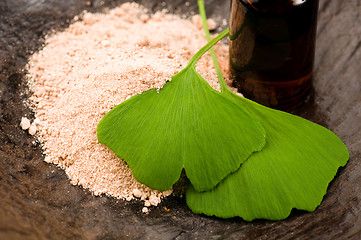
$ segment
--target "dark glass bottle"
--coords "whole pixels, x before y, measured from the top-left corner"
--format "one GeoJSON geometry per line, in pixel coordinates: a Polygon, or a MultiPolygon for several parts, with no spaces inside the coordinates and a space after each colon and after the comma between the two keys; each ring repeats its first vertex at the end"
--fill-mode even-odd
{"type": "Polygon", "coordinates": [[[230,77],[234,85],[246,97],[269,107],[286,110],[291,109],[305,99],[312,88],[312,76],[314,57],[317,20],[318,0],[232,0],[230,18],[230,77]]]}

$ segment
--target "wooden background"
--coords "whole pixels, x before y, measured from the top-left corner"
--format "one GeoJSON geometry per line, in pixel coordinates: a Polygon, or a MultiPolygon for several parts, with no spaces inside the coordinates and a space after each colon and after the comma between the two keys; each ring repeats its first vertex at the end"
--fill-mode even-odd
{"type": "MultiPolygon", "coordinates": [[[[152,208],[149,215],[141,214],[142,204],[138,202],[129,203],[106,197],[94,197],[88,191],[70,184],[64,172],[56,167],[44,163],[42,152],[38,143],[33,143],[35,139],[19,128],[19,123],[22,116],[34,117],[32,111],[22,103],[29,96],[24,83],[25,65],[31,53],[40,49],[47,33],[65,28],[73,17],[85,10],[98,12],[117,5],[124,1],[92,0],[89,7],[86,0],[46,0],[42,1],[26,0],[2,0],[0,6],[0,239],[296,239],[361,239],[361,49],[361,0],[320,0],[314,83],[315,94],[309,103],[295,113],[321,124],[336,132],[349,148],[351,155],[351,159],[345,168],[340,170],[336,179],[332,182],[321,206],[313,213],[294,211],[288,219],[277,222],[258,220],[250,223],[238,218],[224,220],[192,214],[186,206],[184,199],[169,198],[156,208],[152,208]]],[[[208,15],[219,21],[228,20],[229,1],[207,0],[206,5],[208,15]]],[[[189,1],[191,6],[185,6],[185,0],[166,1],[165,7],[175,13],[188,15],[197,11],[196,0],[189,1]]],[[[143,1],[145,6],[154,11],[164,7],[160,1],[143,1]]]]}

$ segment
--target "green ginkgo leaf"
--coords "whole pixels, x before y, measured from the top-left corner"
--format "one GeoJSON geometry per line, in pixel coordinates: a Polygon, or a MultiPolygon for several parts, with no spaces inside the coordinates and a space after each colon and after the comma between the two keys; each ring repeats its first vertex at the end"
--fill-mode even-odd
{"type": "MultiPolygon", "coordinates": [[[[309,211],[315,210],[320,204],[327,190],[328,186],[341,166],[345,166],[349,158],[349,152],[341,140],[332,132],[321,126],[299,117],[277,110],[271,109],[239,96],[230,91],[222,76],[215,53],[211,51],[223,94],[234,99],[242,109],[246,108],[260,120],[266,131],[266,144],[262,151],[252,154],[248,160],[242,164],[239,170],[231,174],[222,181],[211,191],[199,192],[189,183],[186,190],[186,200],[189,207],[193,212],[225,218],[240,217],[248,221],[259,219],[281,220],[288,216],[293,208],[309,211]]],[[[206,33],[207,39],[209,39],[209,32],[207,27],[203,0],[198,0],[199,7],[206,33]]]]}
{"type": "Polygon", "coordinates": [[[299,117],[283,112],[265,107],[246,99],[233,95],[239,102],[241,106],[247,106],[254,114],[258,116],[266,131],[266,144],[262,151],[253,154],[247,161],[243,163],[239,170],[226,178],[213,189],[206,192],[198,192],[191,185],[187,186],[186,196],[188,205],[193,212],[225,218],[238,216],[248,221],[261,218],[263,219],[278,220],[286,218],[293,208],[302,210],[313,211],[321,202],[327,190],[328,185],[335,175],[339,167],[344,166],[349,158],[348,150],[342,142],[334,133],[323,127],[299,117]]]}
{"type": "Polygon", "coordinates": [[[99,142],[104,143],[120,157],[126,161],[138,181],[154,189],[161,190],[168,190],[179,178],[183,167],[187,176],[198,191],[202,191],[211,189],[230,173],[236,171],[239,167],[253,152],[258,151],[265,145],[265,133],[263,128],[256,119],[250,116],[247,110],[241,108],[230,98],[213,89],[195,70],[195,63],[209,48],[228,33],[225,31],[199,51],[192,59],[187,67],[177,74],[158,91],[154,89],[147,91],[135,96],[115,107],[101,119],[97,128],[97,135],[99,142]]]}

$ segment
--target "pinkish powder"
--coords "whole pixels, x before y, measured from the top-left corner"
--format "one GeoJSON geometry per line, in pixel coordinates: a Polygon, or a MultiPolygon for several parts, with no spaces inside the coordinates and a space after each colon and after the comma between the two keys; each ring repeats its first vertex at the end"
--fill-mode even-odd
{"type": "MultiPolygon", "coordinates": [[[[192,21],[161,12],[151,15],[142,7],[134,3],[126,3],[106,14],[98,14],[84,13],[81,21],[76,22],[63,32],[57,33],[47,38],[45,48],[31,57],[28,68],[30,89],[35,93],[31,99],[36,113],[38,131],[37,136],[43,144],[46,162],[55,164],[64,169],[72,184],[78,184],[90,190],[96,195],[104,194],[118,198],[128,200],[139,198],[145,201],[145,206],[156,205],[165,197],[172,193],[172,189],[164,192],[153,190],[136,181],[126,163],[115,156],[113,152],[97,141],[96,132],[97,123],[112,108],[130,97],[152,88],[161,88],[165,81],[186,66],[191,57],[206,43],[203,31],[196,17],[192,21]]],[[[216,75],[209,56],[205,56],[197,63],[197,70],[215,89],[219,89],[216,75]]],[[[216,49],[223,69],[227,72],[227,47],[219,44],[216,49]]]]}

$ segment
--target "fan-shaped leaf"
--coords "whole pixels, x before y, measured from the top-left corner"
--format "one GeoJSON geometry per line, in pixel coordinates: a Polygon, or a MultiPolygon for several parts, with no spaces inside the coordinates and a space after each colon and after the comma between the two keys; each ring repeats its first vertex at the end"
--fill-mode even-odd
{"type": "Polygon", "coordinates": [[[344,166],[349,158],[348,149],[334,133],[323,127],[299,117],[283,112],[265,107],[226,91],[228,95],[232,95],[242,107],[247,106],[259,119],[265,128],[267,137],[265,146],[263,150],[254,154],[241,166],[239,170],[226,178],[210,191],[204,192],[197,192],[190,184],[187,188],[186,196],[188,205],[194,212],[226,218],[237,216],[249,221],[258,218],[277,220],[286,218],[293,208],[302,210],[313,211],[321,202],[329,184],[336,174],[339,167],[344,166]]]}
{"type": "MultiPolygon", "coordinates": [[[[323,127],[299,117],[283,112],[265,107],[247,99],[242,98],[230,91],[222,75],[215,53],[210,50],[217,73],[222,92],[236,101],[243,108],[248,108],[261,122],[265,128],[267,137],[265,146],[263,150],[254,154],[242,165],[238,171],[230,175],[221,182],[212,190],[205,192],[197,192],[192,185],[188,184],[186,197],[188,206],[196,213],[201,213],[225,218],[239,216],[248,221],[258,218],[277,220],[286,218],[293,208],[312,211],[320,204],[330,182],[334,177],[339,167],[345,165],[349,158],[349,153],[346,147],[334,133],[323,127]]],[[[197,0],[208,42],[210,40],[203,0],[197,0]]]]}
{"type": "Polygon", "coordinates": [[[158,92],[154,89],[142,93],[133,97],[112,109],[99,123],[97,129],[98,140],[112,149],[118,156],[126,161],[132,170],[135,177],[138,181],[154,189],[167,190],[179,179],[182,169],[185,169],[187,176],[198,191],[209,190],[230,173],[236,171],[249,155],[263,147],[265,140],[264,130],[257,120],[250,116],[248,111],[239,107],[232,99],[211,88],[207,82],[195,71],[194,64],[207,49],[205,48],[192,59],[190,65],[176,75],[158,92]]]}

